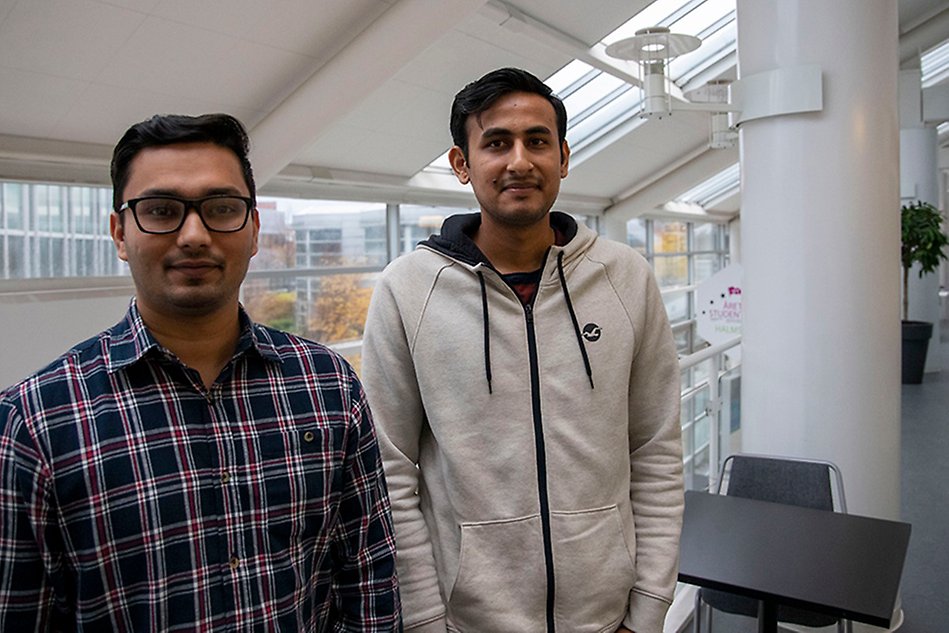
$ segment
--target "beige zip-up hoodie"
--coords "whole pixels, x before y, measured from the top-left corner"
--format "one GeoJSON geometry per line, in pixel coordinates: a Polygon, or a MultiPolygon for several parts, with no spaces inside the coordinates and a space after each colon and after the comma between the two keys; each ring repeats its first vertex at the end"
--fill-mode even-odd
{"type": "Polygon", "coordinates": [[[680,379],[675,347],[660,294],[648,263],[630,247],[603,239],[565,214],[551,213],[551,221],[569,241],[548,251],[535,300],[526,308],[467,236],[480,222],[479,214],[450,217],[438,235],[388,266],[373,293],[362,351],[362,374],[380,439],[396,530],[397,564],[407,632],[612,633],[622,624],[638,633],[659,633],[675,587],[683,497],[679,404],[680,379]]]}

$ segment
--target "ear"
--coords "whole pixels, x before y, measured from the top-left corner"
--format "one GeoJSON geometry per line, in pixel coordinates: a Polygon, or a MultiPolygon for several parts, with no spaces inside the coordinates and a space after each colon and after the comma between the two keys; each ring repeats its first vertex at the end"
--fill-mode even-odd
{"type": "Polygon", "coordinates": [[[468,166],[462,149],[458,146],[453,146],[449,152],[448,159],[452,169],[460,183],[464,185],[469,183],[470,179],[468,171],[468,166]]]}
{"type": "Polygon", "coordinates": [[[123,261],[128,261],[125,240],[124,228],[122,220],[117,212],[110,213],[110,233],[116,248],[118,258],[123,261]]]}
{"type": "Polygon", "coordinates": [[[252,210],[253,232],[253,241],[251,257],[257,254],[258,250],[258,239],[260,226],[259,213],[256,207],[252,210]]]}
{"type": "Polygon", "coordinates": [[[569,147],[565,139],[562,144],[561,151],[561,165],[560,174],[562,179],[568,175],[568,166],[570,151],[569,147]]]}

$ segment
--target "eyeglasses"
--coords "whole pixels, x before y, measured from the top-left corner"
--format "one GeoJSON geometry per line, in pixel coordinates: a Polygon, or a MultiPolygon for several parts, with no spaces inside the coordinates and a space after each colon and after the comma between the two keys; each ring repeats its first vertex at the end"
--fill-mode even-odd
{"type": "Polygon", "coordinates": [[[117,213],[130,209],[138,227],[142,232],[152,234],[167,234],[179,231],[184,224],[189,208],[195,208],[206,229],[213,232],[227,233],[239,231],[245,226],[253,203],[251,198],[231,195],[214,195],[196,199],[187,199],[163,195],[156,195],[131,199],[122,204],[117,213]]]}

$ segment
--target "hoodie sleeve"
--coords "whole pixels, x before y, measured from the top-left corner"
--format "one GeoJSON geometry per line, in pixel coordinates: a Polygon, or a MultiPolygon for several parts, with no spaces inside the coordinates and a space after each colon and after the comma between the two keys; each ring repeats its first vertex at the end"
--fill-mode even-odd
{"type": "Polygon", "coordinates": [[[630,595],[629,609],[623,625],[638,633],[658,633],[662,631],[665,615],[672,601],[677,577],[679,540],[684,504],[683,468],[680,419],[680,373],[675,345],[662,299],[651,269],[644,262],[635,275],[642,275],[636,296],[625,298],[630,306],[638,306],[635,322],[637,340],[629,388],[629,430],[631,475],[630,495],[636,529],[636,562],[637,580],[630,595]]]}
{"type": "Polygon", "coordinates": [[[419,484],[419,440],[426,421],[409,342],[417,320],[405,312],[411,311],[399,299],[396,288],[409,270],[391,265],[375,287],[369,307],[362,350],[362,370],[363,382],[377,428],[396,532],[397,566],[402,601],[405,630],[415,633],[444,633],[446,629],[445,606],[440,595],[430,534],[420,509],[418,492],[419,484]]]}

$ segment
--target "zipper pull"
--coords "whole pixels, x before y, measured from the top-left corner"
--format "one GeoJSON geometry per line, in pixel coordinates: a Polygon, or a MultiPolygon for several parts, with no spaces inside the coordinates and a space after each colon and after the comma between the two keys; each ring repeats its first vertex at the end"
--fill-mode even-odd
{"type": "Polygon", "coordinates": [[[524,306],[527,321],[529,324],[533,324],[533,309],[531,303],[524,306]]]}

